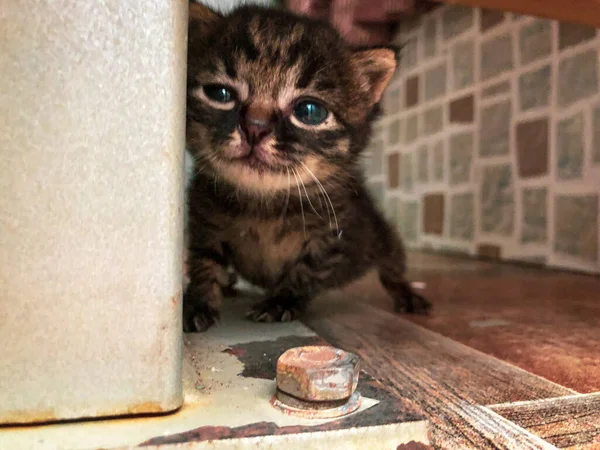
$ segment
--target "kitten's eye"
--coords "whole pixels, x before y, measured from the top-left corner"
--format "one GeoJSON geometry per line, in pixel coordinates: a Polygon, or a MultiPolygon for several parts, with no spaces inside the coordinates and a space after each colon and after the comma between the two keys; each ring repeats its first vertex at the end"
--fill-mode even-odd
{"type": "Polygon", "coordinates": [[[315,126],[320,124],[324,122],[327,118],[329,114],[328,110],[322,105],[314,101],[309,100],[303,101],[297,104],[294,109],[294,114],[303,124],[315,126]]]}
{"type": "Polygon", "coordinates": [[[234,95],[232,91],[228,88],[222,85],[207,85],[203,86],[203,90],[207,98],[213,101],[220,103],[228,103],[234,100],[234,95]]]}

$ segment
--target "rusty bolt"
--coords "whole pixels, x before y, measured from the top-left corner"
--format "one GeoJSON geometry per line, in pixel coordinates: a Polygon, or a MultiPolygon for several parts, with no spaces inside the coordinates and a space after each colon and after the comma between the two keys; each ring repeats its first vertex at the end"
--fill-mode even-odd
{"type": "Polygon", "coordinates": [[[359,358],[354,354],[328,346],[307,346],[289,349],[278,359],[276,381],[278,390],[304,401],[312,402],[345,400],[351,397],[357,386],[359,375],[359,358]]]}

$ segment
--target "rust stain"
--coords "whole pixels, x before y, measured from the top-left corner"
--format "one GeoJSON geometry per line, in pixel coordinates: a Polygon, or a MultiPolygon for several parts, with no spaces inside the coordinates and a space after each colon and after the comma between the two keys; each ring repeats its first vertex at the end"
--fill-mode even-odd
{"type": "Polygon", "coordinates": [[[405,444],[402,444],[398,445],[396,450],[433,450],[433,447],[424,444],[419,442],[413,441],[412,441],[405,444]]]}
{"type": "MultiPolygon", "coordinates": [[[[354,428],[373,427],[392,424],[425,421],[425,416],[415,405],[393,394],[365,372],[359,381],[358,390],[362,395],[380,402],[360,413],[343,417],[324,424],[300,426],[280,426],[271,422],[260,422],[231,428],[223,426],[204,426],[194,429],[169,435],[156,436],[139,445],[141,447],[155,445],[164,445],[178,443],[187,443],[225,439],[294,434],[313,432],[342,430],[354,428]]],[[[271,341],[260,341],[234,345],[221,352],[237,357],[244,365],[244,371],[238,376],[272,380],[276,377],[276,361],[280,355],[291,348],[308,345],[326,345],[325,341],[316,336],[307,337],[287,336],[271,341]]],[[[202,405],[188,405],[184,403],[182,410],[192,407],[201,409],[202,405]]]]}
{"type": "Polygon", "coordinates": [[[277,385],[278,389],[299,399],[313,401],[321,401],[340,400],[349,398],[355,390],[359,374],[359,360],[357,356],[339,349],[329,346],[303,346],[290,349],[281,355],[277,362],[277,385]]]}
{"type": "Polygon", "coordinates": [[[248,352],[244,349],[238,347],[234,347],[232,348],[228,348],[222,351],[222,353],[224,353],[241,358],[245,357],[247,353],[248,352]]]}
{"type": "MultiPolygon", "coordinates": [[[[131,405],[123,405],[123,407],[117,407],[107,410],[100,411],[95,414],[95,418],[115,418],[125,416],[134,416],[147,415],[171,413],[173,410],[164,408],[159,402],[143,402],[142,403],[131,405]]],[[[122,418],[125,420],[130,420],[128,419],[122,418]]]]}
{"type": "Polygon", "coordinates": [[[171,298],[171,302],[172,306],[177,306],[177,305],[180,301],[181,297],[182,299],[183,292],[182,290],[178,290],[171,298]]]}
{"type": "Polygon", "coordinates": [[[151,419],[153,414],[164,414],[173,412],[173,410],[165,409],[159,402],[142,402],[142,403],[131,405],[123,405],[123,407],[117,407],[107,410],[98,411],[94,416],[94,418],[123,418],[123,420],[131,420],[124,417],[126,416],[139,416],[148,415],[151,419]]]}
{"type": "MultiPolygon", "coordinates": [[[[228,439],[237,439],[267,436],[273,436],[294,434],[323,432],[339,430],[345,428],[340,426],[334,421],[327,424],[316,426],[288,426],[280,427],[272,422],[259,422],[238,427],[212,426],[204,426],[188,432],[166,436],[155,437],[139,445],[140,447],[158,445],[164,445],[182,443],[210,441],[228,439]]],[[[407,447],[397,447],[401,450],[430,450],[433,448],[414,441],[405,445],[412,445],[407,447]]]]}
{"type": "Polygon", "coordinates": [[[197,404],[183,403],[179,408],[171,409],[166,409],[156,402],[145,402],[136,405],[96,412],[94,415],[90,416],[66,418],[62,418],[52,410],[42,411],[38,411],[35,415],[24,412],[16,412],[12,414],[13,421],[0,423],[0,428],[7,426],[19,427],[19,429],[30,430],[41,429],[49,425],[71,423],[76,422],[83,427],[86,423],[95,424],[99,420],[110,419],[112,424],[126,424],[147,422],[156,423],[163,421],[171,421],[172,414],[184,411],[193,411],[203,407],[203,405],[197,404]]]}
{"type": "Polygon", "coordinates": [[[178,414],[184,411],[191,412],[203,406],[198,404],[183,403],[179,408],[173,409],[166,409],[156,402],[145,402],[140,404],[131,406],[126,406],[124,409],[116,408],[98,413],[95,417],[90,418],[92,424],[96,419],[103,419],[107,418],[111,419],[111,424],[123,424],[130,425],[133,423],[159,423],[163,421],[172,421],[172,414],[178,414]]]}
{"type": "Polygon", "coordinates": [[[53,422],[61,419],[57,415],[55,410],[51,409],[44,410],[38,410],[28,411],[18,410],[2,414],[2,425],[7,425],[26,424],[40,422],[53,422]]]}
{"type": "Polygon", "coordinates": [[[345,401],[323,401],[315,402],[299,400],[278,390],[275,396],[270,400],[273,407],[283,413],[288,415],[312,419],[327,418],[339,418],[347,415],[359,409],[362,403],[362,399],[358,393],[354,395],[349,399],[345,401]]]}
{"type": "Polygon", "coordinates": [[[162,405],[156,402],[145,402],[126,408],[125,411],[126,414],[133,414],[154,413],[162,413],[167,412],[162,405]]]}

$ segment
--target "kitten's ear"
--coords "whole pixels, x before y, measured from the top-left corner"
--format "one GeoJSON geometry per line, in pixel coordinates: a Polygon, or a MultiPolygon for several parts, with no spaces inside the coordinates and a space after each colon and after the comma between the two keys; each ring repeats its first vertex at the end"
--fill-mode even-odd
{"type": "Polygon", "coordinates": [[[223,16],[202,3],[197,3],[194,1],[189,1],[189,23],[197,23],[205,25],[209,25],[214,23],[218,21],[223,18],[223,16]]]}
{"type": "Polygon", "coordinates": [[[361,87],[370,94],[371,107],[379,102],[384,91],[391,79],[397,66],[397,52],[394,48],[381,47],[358,50],[354,52],[351,58],[351,62],[360,78],[361,87]]]}
{"type": "Polygon", "coordinates": [[[203,4],[189,1],[189,16],[188,39],[188,63],[202,54],[198,46],[200,43],[204,43],[207,37],[218,23],[223,19],[222,15],[203,4]]]}

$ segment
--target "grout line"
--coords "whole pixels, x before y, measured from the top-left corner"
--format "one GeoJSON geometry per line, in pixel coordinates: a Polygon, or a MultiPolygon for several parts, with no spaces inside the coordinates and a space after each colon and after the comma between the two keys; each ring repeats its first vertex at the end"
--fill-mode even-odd
{"type": "MultiPolygon", "coordinates": [[[[546,262],[550,266],[555,258],[554,251],[555,233],[556,229],[555,212],[555,189],[557,176],[556,163],[557,159],[556,114],[558,99],[559,65],[558,58],[553,57],[551,65],[552,79],[550,98],[550,105],[551,109],[548,116],[549,120],[548,153],[548,173],[547,196],[547,210],[546,217],[547,236],[546,262]]],[[[555,56],[558,52],[558,25],[554,22],[552,25],[552,54],[555,56]]]]}

